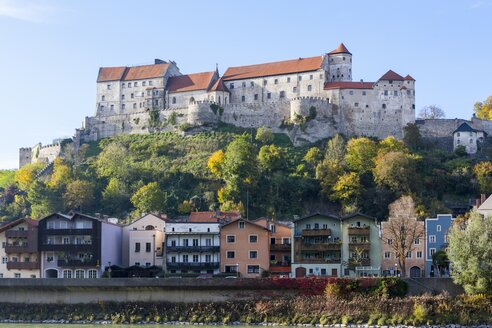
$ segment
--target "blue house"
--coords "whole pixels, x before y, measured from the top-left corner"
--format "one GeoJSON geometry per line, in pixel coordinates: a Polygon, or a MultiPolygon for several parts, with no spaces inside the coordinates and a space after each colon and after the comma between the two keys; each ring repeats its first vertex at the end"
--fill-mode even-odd
{"type": "Polygon", "coordinates": [[[445,250],[448,246],[448,232],[452,225],[454,220],[451,214],[438,214],[436,218],[426,218],[425,221],[426,247],[426,253],[425,257],[426,261],[426,272],[428,277],[438,277],[443,275],[448,276],[450,270],[446,270],[440,274],[434,266],[432,262],[432,255],[439,250],[445,250]]]}

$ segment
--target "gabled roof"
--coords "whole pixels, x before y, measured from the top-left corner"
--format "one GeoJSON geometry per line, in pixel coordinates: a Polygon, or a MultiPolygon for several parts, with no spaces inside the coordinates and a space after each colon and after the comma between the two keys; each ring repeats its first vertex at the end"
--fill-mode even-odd
{"type": "Polygon", "coordinates": [[[210,89],[209,91],[212,92],[221,91],[225,92],[229,92],[230,93],[229,89],[226,87],[224,83],[222,78],[219,78],[210,89]]]}
{"type": "Polygon", "coordinates": [[[340,219],[339,217],[331,214],[326,214],[318,212],[311,214],[304,217],[293,220],[293,222],[297,222],[305,219],[317,216],[322,216],[337,220],[339,221],[340,219]]]}
{"type": "Polygon", "coordinates": [[[0,232],[2,232],[12,228],[16,226],[25,222],[26,223],[30,226],[33,227],[37,227],[38,225],[38,221],[28,218],[21,218],[6,223],[0,227],[0,232]]]}
{"type": "Polygon", "coordinates": [[[170,77],[167,83],[167,89],[171,92],[183,92],[201,90],[208,90],[217,72],[213,71],[211,72],[206,72],[190,74],[183,75],[170,77]]]}
{"type": "Polygon", "coordinates": [[[291,60],[282,61],[260,64],[235,67],[229,67],[222,77],[224,81],[236,80],[250,78],[271,76],[312,71],[320,70],[323,60],[323,56],[315,56],[317,57],[302,58],[291,60]]]}
{"type": "Polygon", "coordinates": [[[145,79],[163,77],[167,71],[169,64],[167,63],[162,63],[156,64],[128,67],[123,66],[117,67],[100,67],[97,82],[101,82],[118,81],[122,80],[124,81],[145,79]]]}
{"type": "Polygon", "coordinates": [[[231,221],[224,224],[223,224],[221,228],[225,228],[224,227],[236,222],[243,221],[248,224],[250,224],[254,226],[258,227],[267,231],[271,231],[269,229],[259,224],[252,221],[245,219],[240,218],[232,220],[231,221]]]}
{"type": "Polygon", "coordinates": [[[324,88],[325,90],[334,89],[372,89],[374,83],[372,82],[329,82],[325,83],[324,88]]]}
{"type": "Polygon", "coordinates": [[[330,55],[337,54],[341,54],[345,53],[348,54],[352,55],[351,54],[348,50],[343,43],[340,43],[338,47],[332,51],[328,53],[330,55]]]}
{"type": "Polygon", "coordinates": [[[402,76],[391,70],[390,70],[384,74],[379,80],[390,80],[403,81],[404,79],[402,76]]]}
{"type": "Polygon", "coordinates": [[[492,210],[492,196],[491,194],[478,208],[478,210],[492,210]]]}
{"type": "Polygon", "coordinates": [[[164,217],[160,216],[150,213],[149,213],[135,220],[128,224],[126,225],[129,226],[130,226],[149,216],[151,216],[155,218],[163,221],[165,222],[169,221],[167,220],[167,216],[164,217]]]}
{"type": "Polygon", "coordinates": [[[374,217],[370,216],[360,212],[357,212],[355,213],[341,217],[340,221],[341,220],[342,221],[353,218],[358,216],[370,219],[376,221],[382,221],[374,217]]]}
{"type": "Polygon", "coordinates": [[[465,122],[463,122],[453,133],[453,134],[457,132],[477,132],[480,131],[473,128],[468,124],[465,122]]]}
{"type": "Polygon", "coordinates": [[[231,219],[231,220],[240,218],[240,212],[236,211],[228,211],[224,212],[216,211],[218,212],[211,211],[207,211],[209,212],[191,212],[189,218],[188,217],[188,222],[195,222],[193,223],[203,222],[216,223],[220,220],[227,219],[231,219]]]}
{"type": "Polygon", "coordinates": [[[97,82],[102,82],[117,81],[121,80],[125,72],[126,68],[126,67],[122,66],[124,67],[101,67],[99,70],[98,79],[97,77],[97,82]]]}
{"type": "Polygon", "coordinates": [[[409,80],[410,81],[415,81],[415,80],[412,76],[408,75],[407,74],[404,78],[405,81],[409,80]]]}

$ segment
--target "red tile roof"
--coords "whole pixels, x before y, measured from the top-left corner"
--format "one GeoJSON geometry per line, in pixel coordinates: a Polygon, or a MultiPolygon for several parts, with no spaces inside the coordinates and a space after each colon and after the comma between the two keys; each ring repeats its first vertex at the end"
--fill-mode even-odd
{"type": "Polygon", "coordinates": [[[415,80],[412,76],[408,75],[407,74],[404,78],[404,80],[406,80],[415,81],[415,80]]]}
{"type": "Polygon", "coordinates": [[[233,67],[229,67],[223,75],[223,80],[225,81],[259,77],[270,76],[294,73],[313,71],[320,69],[322,64],[323,58],[322,56],[315,56],[317,57],[302,58],[291,60],[260,64],[245,66],[233,67]]]}
{"type": "Polygon", "coordinates": [[[101,67],[99,70],[98,79],[97,77],[97,82],[101,82],[118,81],[122,78],[125,72],[126,68],[127,67],[101,67]]]}
{"type": "Polygon", "coordinates": [[[104,82],[124,80],[124,81],[154,78],[163,77],[165,74],[170,64],[164,63],[159,64],[145,65],[141,66],[127,67],[122,66],[120,67],[101,67],[99,71],[97,82],[104,82]]]}
{"type": "Polygon", "coordinates": [[[217,80],[209,91],[219,91],[230,92],[228,88],[225,85],[222,78],[221,78],[217,80]]]}
{"type": "Polygon", "coordinates": [[[334,50],[328,53],[329,55],[334,54],[340,54],[344,53],[351,54],[348,50],[343,43],[339,43],[341,44],[334,50]]]}
{"type": "Polygon", "coordinates": [[[207,72],[191,74],[176,76],[169,78],[167,84],[167,89],[171,92],[182,92],[200,90],[208,90],[215,76],[215,71],[211,72],[207,72]]]}
{"type": "Polygon", "coordinates": [[[372,82],[329,82],[325,83],[324,88],[325,90],[334,89],[372,89],[374,83],[372,82]]]}
{"type": "Polygon", "coordinates": [[[390,80],[403,81],[404,79],[402,76],[391,70],[390,70],[384,74],[379,80],[390,80]]]}
{"type": "Polygon", "coordinates": [[[207,212],[191,212],[189,218],[188,217],[188,222],[192,222],[196,223],[203,222],[216,223],[220,219],[233,219],[240,218],[240,213],[235,211],[223,212],[214,212],[211,211],[207,212]]]}
{"type": "Polygon", "coordinates": [[[123,79],[127,81],[130,80],[135,80],[162,77],[164,76],[169,66],[166,62],[161,64],[157,64],[138,66],[131,67],[127,68],[127,70],[123,79]]]}

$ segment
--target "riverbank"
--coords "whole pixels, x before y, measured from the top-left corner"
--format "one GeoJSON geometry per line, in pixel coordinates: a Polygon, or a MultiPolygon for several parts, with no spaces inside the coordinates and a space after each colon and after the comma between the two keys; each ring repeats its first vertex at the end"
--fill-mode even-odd
{"type": "Polygon", "coordinates": [[[355,325],[384,326],[396,326],[449,325],[449,328],[455,328],[459,325],[473,326],[492,325],[492,300],[484,296],[466,296],[452,297],[447,295],[394,298],[361,295],[348,299],[319,296],[308,296],[290,297],[260,300],[196,303],[144,302],[129,303],[103,302],[88,304],[22,304],[0,303],[0,322],[10,323],[21,322],[43,323],[156,324],[226,325],[244,324],[248,325],[323,326],[355,325]]]}

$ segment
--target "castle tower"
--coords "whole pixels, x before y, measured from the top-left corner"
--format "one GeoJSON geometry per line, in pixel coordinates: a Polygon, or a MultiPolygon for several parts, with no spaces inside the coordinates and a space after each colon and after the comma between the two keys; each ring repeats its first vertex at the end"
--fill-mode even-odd
{"type": "Polygon", "coordinates": [[[328,58],[328,81],[330,82],[339,81],[348,82],[352,81],[352,54],[348,50],[342,42],[336,49],[332,51],[327,54],[328,58]]]}

